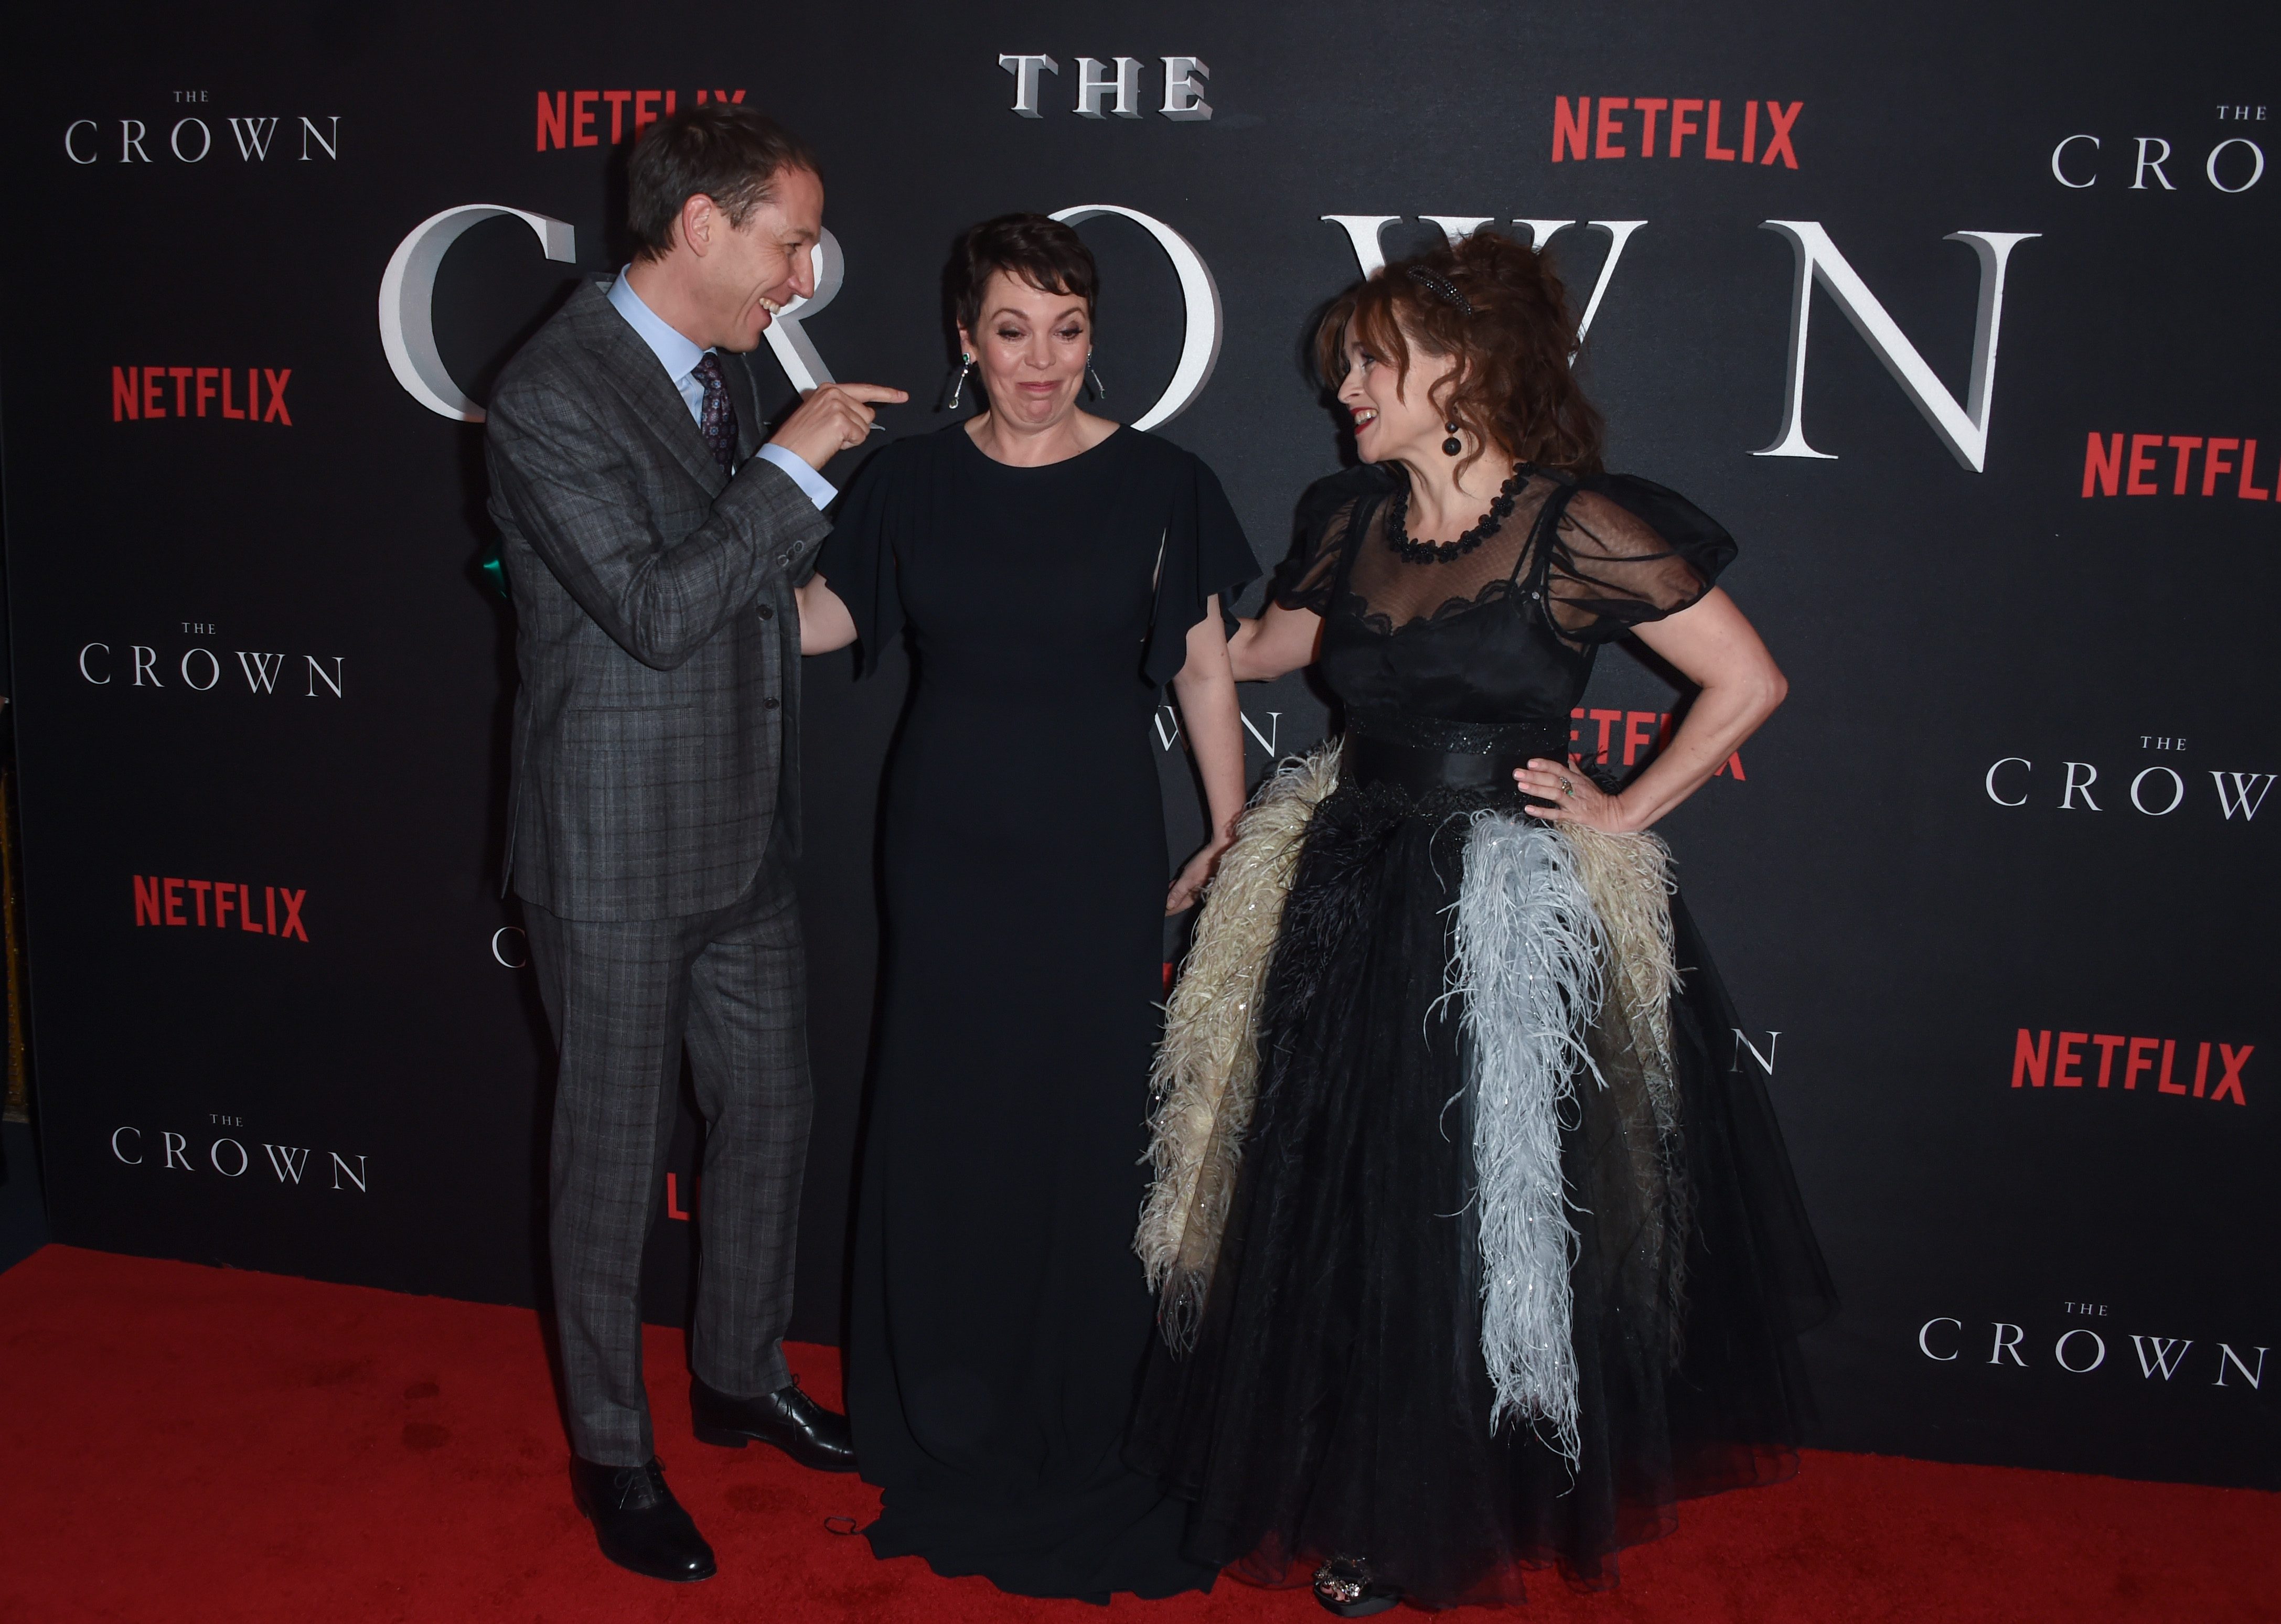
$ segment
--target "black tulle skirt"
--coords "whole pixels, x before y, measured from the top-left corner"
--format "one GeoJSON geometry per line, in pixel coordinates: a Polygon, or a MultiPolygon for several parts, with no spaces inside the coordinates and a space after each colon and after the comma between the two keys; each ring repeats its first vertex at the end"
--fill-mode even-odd
{"type": "Polygon", "coordinates": [[[1581,1433],[1576,1465],[1519,1422],[1490,1431],[1492,1389],[1483,1360],[1458,1011],[1442,1000],[1466,822],[1445,796],[1423,807],[1387,785],[1345,785],[1319,804],[1307,833],[1262,1002],[1259,1097],[1194,1349],[1151,1355],[1132,1456],[1193,1501],[1187,1553],[1260,1584],[1303,1584],[1326,1556],[1357,1556],[1420,1605],[1519,1602],[1527,1572],[1554,1565],[1574,1584],[1612,1585],[1617,1551],[1669,1531],[1680,1499],[1776,1479],[1790,1473],[1810,1404],[1794,1338],[1835,1302],[1762,1083],[1721,1063],[1739,1025],[1683,907],[1673,900],[1682,991],[1672,1013],[1687,1206],[1683,1275],[1644,1267],[1627,1114],[1613,1092],[1581,1079],[1561,1156],[1581,1244],[1572,1274],[1581,1433]]]}

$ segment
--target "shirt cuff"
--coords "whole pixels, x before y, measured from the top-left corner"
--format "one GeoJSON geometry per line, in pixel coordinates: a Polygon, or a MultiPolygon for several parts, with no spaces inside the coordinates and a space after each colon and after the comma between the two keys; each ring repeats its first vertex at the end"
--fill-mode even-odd
{"type": "Polygon", "coordinates": [[[819,511],[827,507],[839,495],[837,489],[800,457],[779,445],[769,443],[762,445],[755,454],[758,459],[766,460],[784,471],[819,511]]]}

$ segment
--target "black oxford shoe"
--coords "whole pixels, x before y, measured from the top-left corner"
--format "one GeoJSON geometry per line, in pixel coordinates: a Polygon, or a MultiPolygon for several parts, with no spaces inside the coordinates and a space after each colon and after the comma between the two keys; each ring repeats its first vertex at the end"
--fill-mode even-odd
{"type": "Polygon", "coordinates": [[[574,1493],[579,1510],[592,1521],[601,1552],[613,1562],[643,1576],[686,1583],[712,1577],[717,1570],[714,1552],[665,1484],[661,1461],[654,1457],[640,1467],[610,1467],[574,1457],[572,1465],[574,1493]]]}
{"type": "Polygon", "coordinates": [[[794,1382],[773,1393],[746,1400],[730,1397],[692,1377],[691,1397],[694,1435],[701,1442],[741,1449],[749,1440],[774,1445],[808,1468],[828,1472],[854,1472],[857,1467],[849,1425],[845,1416],[821,1407],[794,1382]]]}

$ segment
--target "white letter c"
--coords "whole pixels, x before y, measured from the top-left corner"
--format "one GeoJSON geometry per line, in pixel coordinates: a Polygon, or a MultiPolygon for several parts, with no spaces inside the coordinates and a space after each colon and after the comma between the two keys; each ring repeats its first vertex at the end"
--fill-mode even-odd
{"type": "Polygon", "coordinates": [[[1956,1352],[1944,1357],[1934,1353],[1926,1343],[1926,1335],[1933,1324],[1946,1323],[1961,1329],[1961,1320],[1943,1317],[1928,1320],[1921,1328],[1917,1341],[1921,1350],[1927,1357],[1941,1362],[1952,1362],[1960,1357],[1956,1352]]]}
{"type": "Polygon", "coordinates": [[[397,380],[421,405],[442,416],[468,422],[484,421],[485,411],[466,397],[448,374],[437,351],[434,333],[432,304],[436,273],[451,245],[471,227],[493,218],[512,217],[523,220],[538,238],[546,259],[568,263],[575,260],[575,231],[571,225],[545,216],[502,205],[475,204],[449,208],[421,222],[398,244],[384,271],[378,298],[379,326],[383,350],[397,380]]]}
{"type": "Polygon", "coordinates": [[[2015,800],[2007,800],[1999,794],[1994,781],[1997,774],[2004,765],[2016,763],[2032,770],[2032,763],[2023,758],[2003,758],[1990,767],[1984,779],[1984,787],[1989,798],[1999,805],[2011,807],[2024,805],[2027,799],[2024,790],[2022,797],[2015,800]]]}

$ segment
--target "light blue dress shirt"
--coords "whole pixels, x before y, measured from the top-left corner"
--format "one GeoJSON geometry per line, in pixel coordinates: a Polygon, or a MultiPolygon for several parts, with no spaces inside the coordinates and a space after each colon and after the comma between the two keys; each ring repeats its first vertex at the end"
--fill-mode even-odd
{"type": "MultiPolygon", "coordinates": [[[[623,268],[606,297],[656,356],[684,402],[694,421],[701,425],[704,387],[692,372],[707,352],[655,314],[632,289],[623,268]]],[[[836,488],[796,454],[775,444],[764,444],[756,454],[781,468],[821,511],[839,495],[836,488]]]]}

